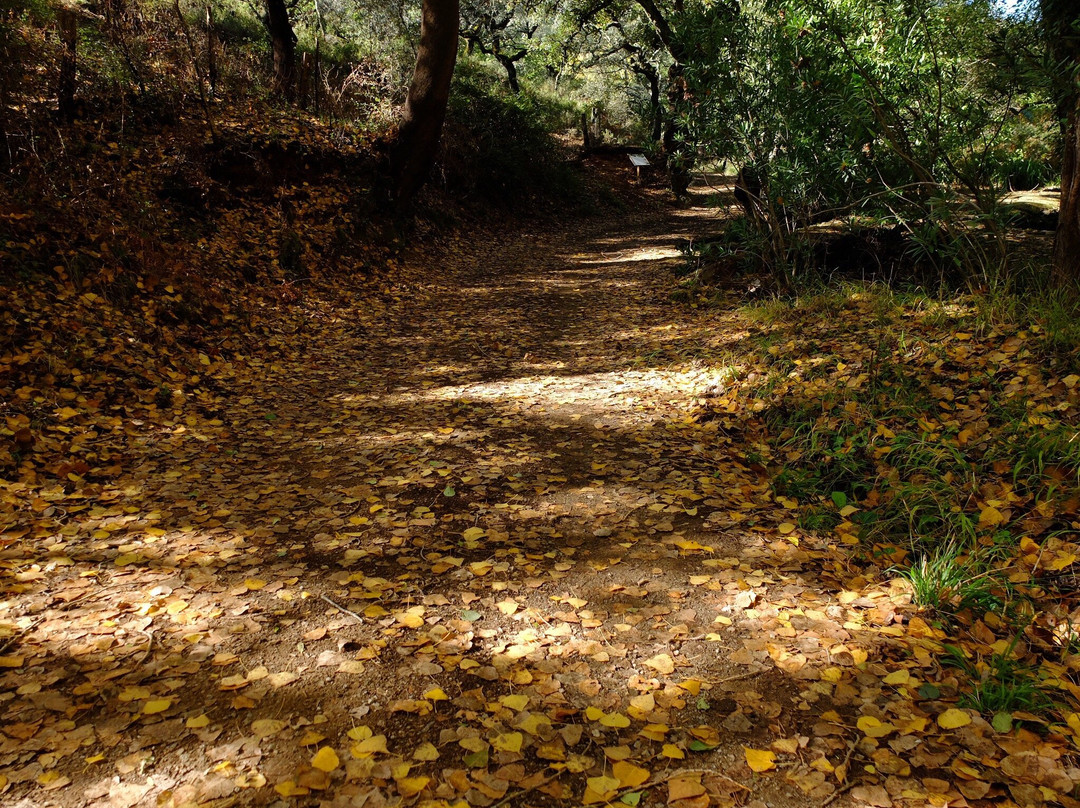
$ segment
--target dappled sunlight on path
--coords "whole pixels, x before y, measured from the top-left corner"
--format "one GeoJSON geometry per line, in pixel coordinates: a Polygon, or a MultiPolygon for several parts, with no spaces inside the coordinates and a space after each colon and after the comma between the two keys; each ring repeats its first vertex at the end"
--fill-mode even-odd
{"type": "Polygon", "coordinates": [[[833,771],[852,756],[844,729],[824,712],[856,699],[850,673],[891,630],[900,596],[843,592],[838,578],[807,571],[824,550],[788,523],[795,503],[774,499],[765,475],[747,456],[746,440],[700,412],[701,399],[721,389],[730,369],[719,359],[747,328],[728,313],[696,311],[667,299],[679,253],[670,245],[711,225],[711,213],[644,211],[616,225],[591,220],[565,233],[517,236],[440,257],[440,277],[406,289],[386,312],[338,311],[306,323],[284,322],[279,357],[245,364],[207,358],[206,373],[231,385],[219,409],[191,416],[131,457],[115,484],[75,506],[58,487],[25,504],[15,497],[8,545],[7,636],[2,771],[12,806],[263,804],[285,799],[300,805],[568,805],[654,791],[678,808],[743,805],[758,798],[781,807],[828,799],[846,781],[833,771]],[[779,758],[785,777],[753,774],[773,769],[779,758]]]}

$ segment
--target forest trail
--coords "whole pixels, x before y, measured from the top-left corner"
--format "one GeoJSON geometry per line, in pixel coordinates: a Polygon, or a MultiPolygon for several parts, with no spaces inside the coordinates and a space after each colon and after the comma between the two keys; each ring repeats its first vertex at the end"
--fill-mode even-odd
{"type": "MultiPolygon", "coordinates": [[[[738,350],[748,333],[731,314],[670,303],[677,240],[708,230],[713,211],[656,207],[558,230],[516,233],[497,243],[455,242],[434,265],[409,266],[386,305],[358,311],[314,311],[304,321],[284,321],[272,354],[214,369],[233,391],[222,404],[138,444],[117,483],[65,516],[45,559],[24,571],[7,603],[20,629],[3,650],[11,692],[4,706],[3,774],[11,806],[398,805],[543,806],[616,803],[683,807],[844,804],[858,732],[834,710],[860,702],[850,677],[899,619],[889,592],[855,593],[842,586],[823,542],[794,529],[794,502],[774,498],[765,472],[748,464],[745,439],[701,412],[701,398],[723,389],[727,370],[716,358],[738,350]]],[[[875,756],[880,771],[900,772],[903,761],[884,746],[875,756]]],[[[887,805],[884,788],[869,786],[863,797],[887,805]]]]}

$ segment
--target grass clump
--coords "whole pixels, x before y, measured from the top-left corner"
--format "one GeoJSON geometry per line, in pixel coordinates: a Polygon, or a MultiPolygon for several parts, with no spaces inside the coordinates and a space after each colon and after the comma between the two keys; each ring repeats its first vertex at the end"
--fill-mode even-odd
{"type": "Polygon", "coordinates": [[[895,569],[896,576],[906,581],[911,589],[913,603],[922,610],[939,616],[954,617],[966,609],[978,615],[1002,610],[1005,605],[1002,582],[995,577],[993,568],[977,555],[970,552],[959,542],[951,541],[945,545],[920,553],[909,567],[895,569]]]}
{"type": "Polygon", "coordinates": [[[1017,653],[1018,634],[1003,651],[972,662],[959,647],[946,646],[945,664],[965,672],[970,683],[966,692],[961,695],[958,706],[973,709],[993,718],[994,728],[1005,732],[1011,724],[1012,714],[1019,711],[1036,715],[1050,710],[1056,705],[1045,684],[1040,678],[1037,666],[1017,653]]]}

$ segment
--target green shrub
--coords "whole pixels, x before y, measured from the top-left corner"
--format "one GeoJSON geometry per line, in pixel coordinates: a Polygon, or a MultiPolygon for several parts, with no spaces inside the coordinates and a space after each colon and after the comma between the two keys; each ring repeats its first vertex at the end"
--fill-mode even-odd
{"type": "Polygon", "coordinates": [[[459,65],[455,75],[444,136],[443,176],[446,188],[453,193],[474,195],[491,204],[506,208],[518,208],[539,200],[573,200],[582,198],[583,187],[562,150],[549,133],[565,128],[573,118],[573,107],[524,88],[518,94],[510,93],[493,73],[466,60],[459,65]]]}

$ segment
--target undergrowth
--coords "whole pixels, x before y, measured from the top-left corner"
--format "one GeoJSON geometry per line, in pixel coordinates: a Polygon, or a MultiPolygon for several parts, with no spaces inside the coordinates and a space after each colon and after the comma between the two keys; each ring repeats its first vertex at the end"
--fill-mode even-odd
{"type": "Polygon", "coordinates": [[[1053,711],[1060,700],[1041,680],[1058,678],[1043,669],[1060,658],[1060,646],[1045,638],[1065,624],[1073,637],[1072,610],[1078,605],[1071,566],[1080,556],[1069,541],[1080,525],[1080,380],[1075,300],[1061,293],[957,295],[899,292],[881,284],[846,284],[810,289],[794,298],[750,302],[740,312],[751,325],[748,364],[758,371],[744,374],[736,395],[757,414],[747,439],[770,476],[774,497],[798,503],[800,527],[832,535],[871,568],[891,576],[910,593],[913,607],[951,636],[984,636],[991,631],[1025,638],[1008,651],[953,665],[966,674],[961,703],[988,714],[1053,711]]]}
{"type": "Polygon", "coordinates": [[[485,67],[466,60],[461,63],[455,73],[444,139],[441,177],[448,191],[474,197],[501,208],[518,209],[541,202],[580,202],[584,195],[584,188],[579,175],[550,133],[565,129],[575,117],[573,105],[531,88],[511,94],[494,73],[485,67]]]}

